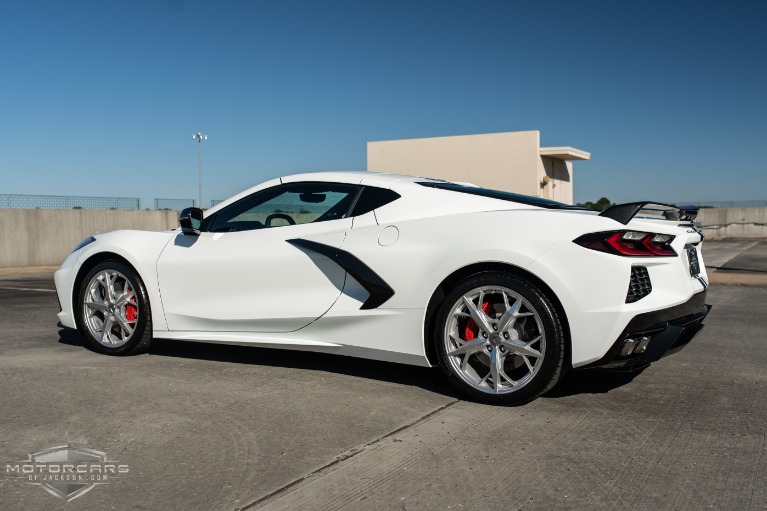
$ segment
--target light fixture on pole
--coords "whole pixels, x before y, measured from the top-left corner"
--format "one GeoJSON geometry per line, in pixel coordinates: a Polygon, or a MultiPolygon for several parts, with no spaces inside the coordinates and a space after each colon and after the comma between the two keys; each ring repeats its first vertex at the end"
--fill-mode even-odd
{"type": "Polygon", "coordinates": [[[193,135],[193,140],[198,140],[198,163],[199,185],[199,207],[202,208],[203,206],[202,183],[202,152],[201,145],[203,140],[207,140],[208,136],[199,132],[193,135]]]}

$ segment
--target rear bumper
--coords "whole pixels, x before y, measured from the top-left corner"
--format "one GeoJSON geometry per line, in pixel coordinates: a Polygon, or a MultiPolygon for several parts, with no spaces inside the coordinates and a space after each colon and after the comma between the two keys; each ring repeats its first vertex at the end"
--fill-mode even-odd
{"type": "Polygon", "coordinates": [[[632,319],[604,357],[578,369],[599,367],[629,370],[640,369],[661,358],[679,351],[691,341],[704,326],[702,323],[712,306],[705,304],[706,289],[692,296],[687,302],[669,308],[637,315],[632,319]]]}

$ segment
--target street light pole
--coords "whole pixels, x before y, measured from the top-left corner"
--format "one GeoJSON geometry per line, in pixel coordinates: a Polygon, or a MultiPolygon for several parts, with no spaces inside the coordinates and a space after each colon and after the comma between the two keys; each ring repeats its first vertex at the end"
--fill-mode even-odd
{"type": "Polygon", "coordinates": [[[202,179],[202,152],[201,145],[203,140],[207,140],[208,136],[199,132],[193,135],[193,140],[198,140],[198,164],[199,186],[199,208],[202,209],[203,208],[202,179]]]}

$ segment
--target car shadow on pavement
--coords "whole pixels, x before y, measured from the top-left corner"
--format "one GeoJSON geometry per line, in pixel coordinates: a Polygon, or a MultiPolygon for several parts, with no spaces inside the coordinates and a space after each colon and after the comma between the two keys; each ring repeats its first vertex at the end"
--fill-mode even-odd
{"type": "MultiPolygon", "coordinates": [[[[195,342],[157,339],[150,346],[149,355],[156,356],[287,368],[328,372],[374,380],[418,387],[431,392],[459,399],[459,394],[455,391],[439,369],[422,367],[314,352],[195,342]]],[[[93,352],[97,352],[86,344],[80,335],[72,330],[62,329],[59,333],[59,343],[82,347],[93,352]]]]}
{"type": "MultiPolygon", "coordinates": [[[[329,372],[362,378],[418,387],[428,391],[459,399],[463,399],[447,380],[439,368],[429,368],[306,351],[297,351],[255,347],[158,339],[152,343],[148,354],[155,356],[277,367],[329,372]]],[[[629,383],[642,371],[620,372],[591,369],[587,370],[570,370],[555,388],[541,397],[546,398],[560,398],[580,394],[594,394],[605,393],[629,383]]],[[[94,352],[75,331],[62,328],[59,332],[59,343],[82,347],[94,352]]]]}
{"type": "Polygon", "coordinates": [[[596,369],[570,370],[564,377],[557,385],[557,386],[542,396],[545,398],[560,398],[580,394],[598,394],[605,393],[630,383],[635,378],[644,370],[644,368],[633,372],[615,371],[596,369]]]}

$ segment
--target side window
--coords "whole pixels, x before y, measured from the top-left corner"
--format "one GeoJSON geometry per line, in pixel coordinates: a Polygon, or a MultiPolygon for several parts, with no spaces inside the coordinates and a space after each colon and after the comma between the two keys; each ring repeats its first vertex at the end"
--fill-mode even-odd
{"type": "Polygon", "coordinates": [[[257,192],[239,201],[216,213],[208,230],[212,232],[233,232],[335,220],[347,217],[350,209],[360,189],[357,185],[334,183],[292,183],[278,186],[257,192]]]}
{"type": "Polygon", "coordinates": [[[357,201],[351,214],[351,216],[359,216],[392,202],[401,196],[397,193],[387,189],[372,187],[364,187],[361,196],[357,201]]]}

